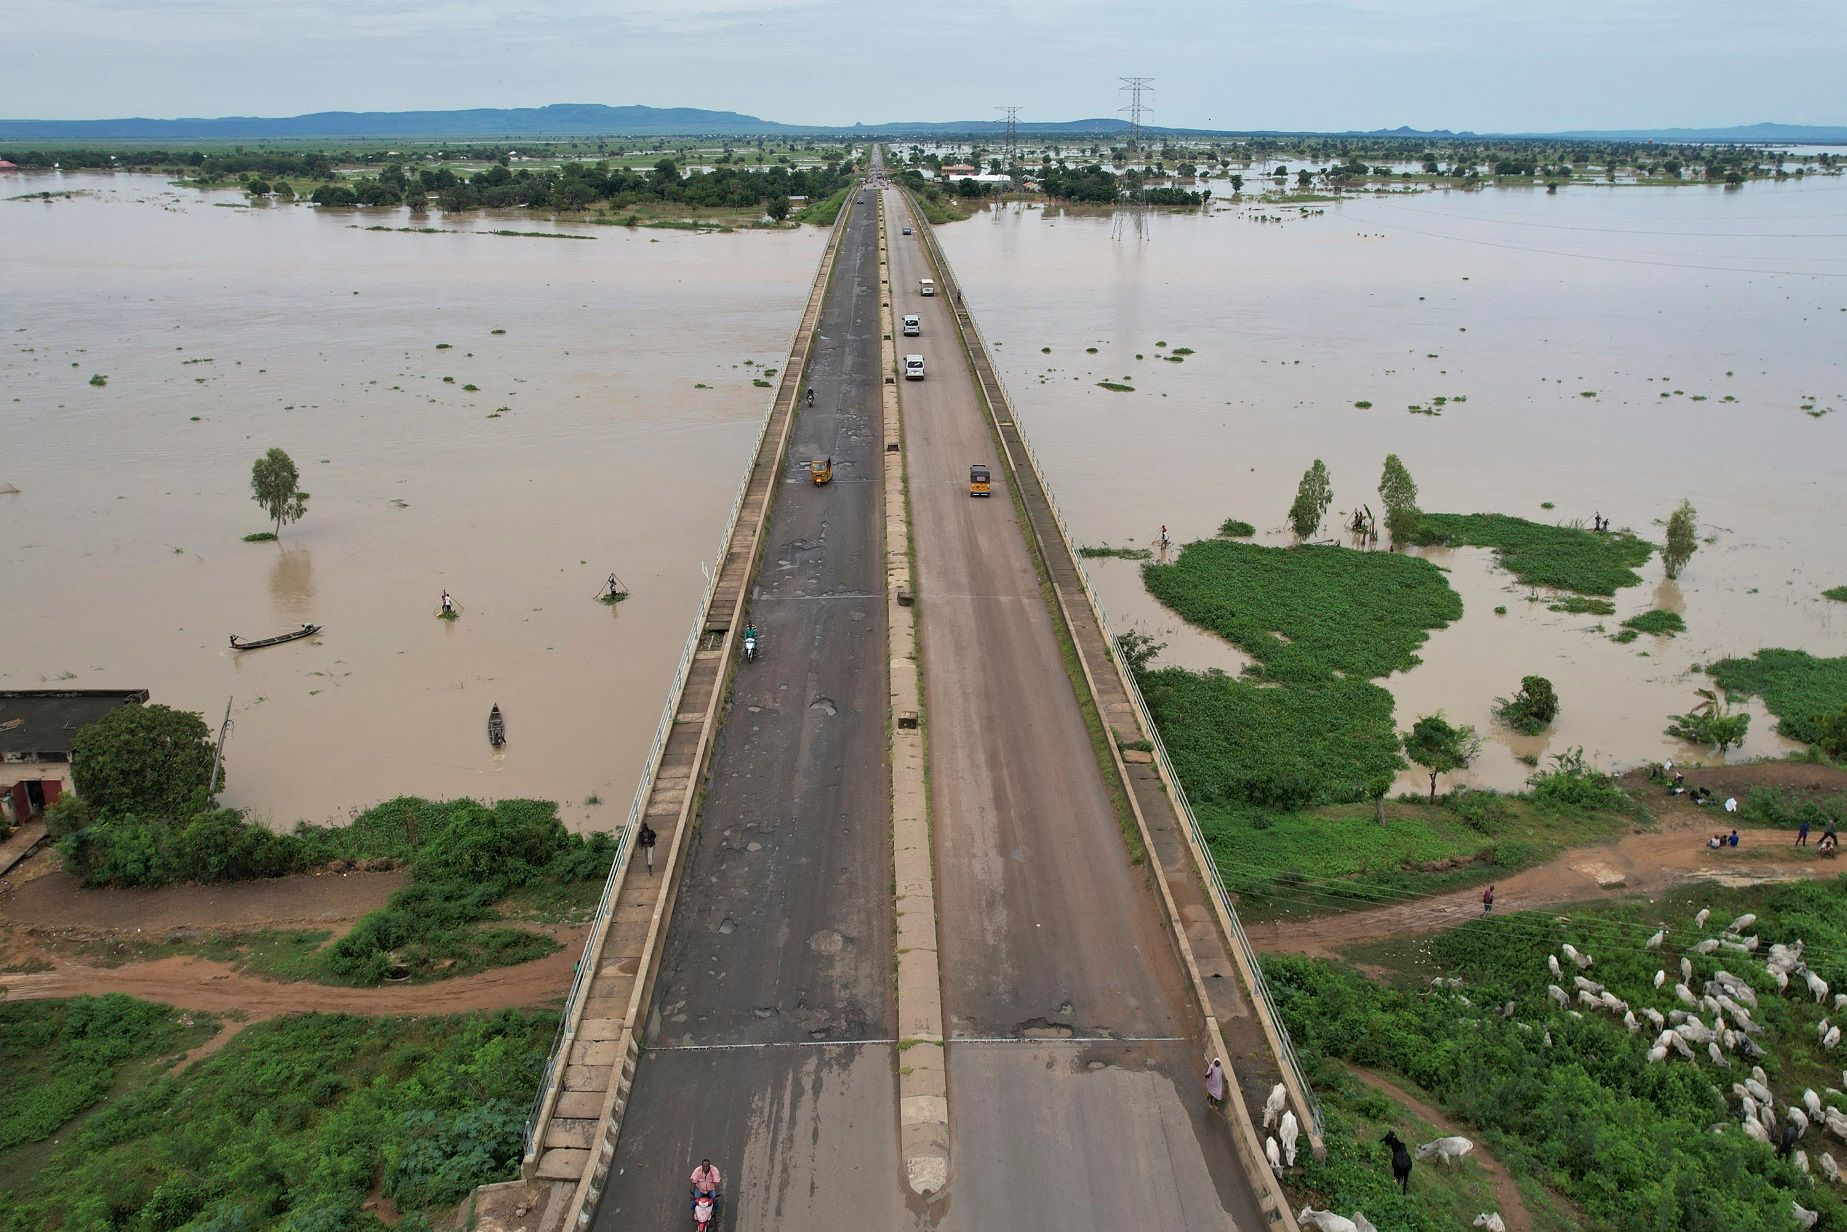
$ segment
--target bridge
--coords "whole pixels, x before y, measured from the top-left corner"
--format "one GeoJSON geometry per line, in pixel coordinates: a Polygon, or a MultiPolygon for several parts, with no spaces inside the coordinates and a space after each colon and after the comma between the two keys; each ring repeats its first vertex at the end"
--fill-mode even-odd
{"type": "Polygon", "coordinates": [[[1278,1081],[1317,1151],[1320,1117],[1171,767],[1118,653],[964,296],[928,225],[876,165],[832,232],[661,722],[530,1123],[523,1181],[478,1192],[481,1226],[564,1232],[662,1227],[684,1218],[688,1172],[709,1157],[727,1176],[723,1229],[1296,1229],[1261,1149],[1260,1106],[1278,1081]],[[1213,1055],[1225,1059],[1234,1087],[1224,1110],[1207,1101],[1201,1075],[1213,1055]],[[654,870],[629,859],[633,828],[644,817],[660,836],[654,870]],[[759,660],[742,664],[737,641],[747,619],[761,631],[759,660]],[[899,350],[926,356],[924,380],[899,380],[899,350]],[[992,467],[992,497],[970,498],[970,464],[992,467]],[[809,460],[832,459],[832,482],[812,483],[809,460]],[[914,339],[893,327],[907,313],[922,321],[914,339]]]}

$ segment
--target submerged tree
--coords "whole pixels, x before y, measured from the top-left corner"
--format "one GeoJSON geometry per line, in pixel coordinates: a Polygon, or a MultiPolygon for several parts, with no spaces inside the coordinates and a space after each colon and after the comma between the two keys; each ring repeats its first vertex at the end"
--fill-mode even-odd
{"type": "Polygon", "coordinates": [[[1389,454],[1386,458],[1379,486],[1379,492],[1386,511],[1386,523],[1394,548],[1409,542],[1415,533],[1422,515],[1417,503],[1418,494],[1417,485],[1402,462],[1396,454],[1389,454]]]}
{"type": "Polygon", "coordinates": [[[299,473],[290,456],[279,448],[271,448],[253,464],[251,481],[254,501],[264,508],[274,522],[278,537],[283,526],[302,517],[310,494],[298,488],[299,473]]]}
{"type": "Polygon", "coordinates": [[[1560,707],[1554,687],[1548,679],[1534,675],[1523,676],[1519,692],[1513,698],[1498,698],[1495,710],[1496,715],[1509,726],[1527,735],[1537,735],[1557,717],[1560,707]]]}
{"type": "Polygon", "coordinates": [[[1434,801],[1438,774],[1466,769],[1480,752],[1482,742],[1472,726],[1450,724],[1440,713],[1419,718],[1411,731],[1401,736],[1406,756],[1430,773],[1430,798],[1434,801]]]}
{"type": "Polygon", "coordinates": [[[1662,556],[1667,578],[1676,579],[1698,547],[1696,512],[1690,501],[1684,499],[1668,519],[1662,556]]]}
{"type": "Polygon", "coordinates": [[[1695,694],[1703,700],[1688,713],[1672,716],[1665,734],[1696,744],[1710,744],[1718,754],[1734,745],[1742,745],[1748,733],[1750,718],[1749,713],[1733,712],[1726,697],[1716,690],[1697,689],[1695,694]]]}
{"type": "Polygon", "coordinates": [[[1303,476],[1288,516],[1292,527],[1299,538],[1307,539],[1317,531],[1332,500],[1331,481],[1329,473],[1322,460],[1316,459],[1303,476]]]}

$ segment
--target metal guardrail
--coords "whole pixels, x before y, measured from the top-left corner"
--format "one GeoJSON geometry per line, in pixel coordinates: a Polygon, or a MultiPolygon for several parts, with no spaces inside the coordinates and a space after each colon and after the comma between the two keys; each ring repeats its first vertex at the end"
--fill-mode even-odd
{"type": "MultiPolygon", "coordinates": [[[[1209,889],[1232,927],[1231,942],[1243,951],[1253,978],[1253,992],[1263,1003],[1275,1025],[1282,1053],[1278,1061],[1289,1069],[1308,1102],[1313,1131],[1318,1139],[1324,1132],[1324,1116],[1263,973],[1261,963],[1245,931],[1181,781],[1138,683],[1109,630],[1108,614],[1080,557],[1072,552],[1072,562],[1123,680],[1128,684],[1129,695],[1172,790],[1171,795],[1199,850],[1206,855],[1205,874],[1209,889]]],[[[962,297],[959,281],[954,278],[934,234],[926,227],[923,231],[944,276],[944,295],[952,296],[962,324],[989,357],[988,368],[1028,458],[1038,476],[1049,507],[1067,544],[1075,543],[1061,509],[1049,485],[1016,405],[992,359],[992,352],[962,297]]]]}
{"type": "MultiPolygon", "coordinates": [[[[523,1132],[523,1156],[531,1157],[535,1144],[534,1137],[541,1109],[557,1069],[576,1005],[594,972],[586,958],[596,950],[599,936],[606,929],[638,827],[657,774],[659,765],[710,608],[763,445],[775,413],[780,387],[760,419],[758,435],[723,530],[681,654],[626,820],[619,832],[616,852],[585,943],[584,954],[576,965],[572,981],[523,1132]]],[[[838,230],[823,250],[822,263],[827,262],[838,240],[838,230]]],[[[794,414],[799,382],[788,384],[791,400],[790,414],[794,414]]],[[[791,354],[803,328],[800,319],[786,350],[791,354]]]]}

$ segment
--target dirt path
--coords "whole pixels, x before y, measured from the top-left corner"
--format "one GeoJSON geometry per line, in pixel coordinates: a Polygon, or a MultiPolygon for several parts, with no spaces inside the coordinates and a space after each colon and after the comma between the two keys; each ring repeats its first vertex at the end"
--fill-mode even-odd
{"type": "Polygon", "coordinates": [[[372,988],[346,988],[304,982],[286,983],[238,973],[231,965],[189,955],[105,968],[60,961],[53,970],[0,975],[0,996],[19,1000],[119,993],[217,1014],[241,1013],[251,1022],[283,1014],[318,1011],[384,1015],[450,1013],[555,1004],[566,995],[582,945],[584,927],[551,929],[566,948],[549,956],[523,964],[435,982],[372,988]]]}
{"type": "Polygon", "coordinates": [[[316,928],[341,934],[363,915],[380,907],[406,880],[402,871],[337,871],[215,886],[183,885],[151,890],[85,890],[59,868],[55,855],[41,850],[0,881],[0,966],[0,998],[19,1000],[119,993],[234,1018],[212,1039],[193,1051],[187,1061],[211,1054],[247,1024],[284,1014],[319,1011],[385,1015],[450,1013],[553,1005],[566,996],[587,930],[586,924],[540,927],[565,947],[552,955],[523,964],[435,982],[360,989],[274,980],[239,972],[232,964],[186,955],[112,965],[94,965],[72,958],[67,943],[118,940],[131,947],[177,933],[316,928]]]}
{"type": "Polygon", "coordinates": [[[145,934],[181,929],[265,929],[339,926],[383,906],[392,893],[406,883],[407,875],[401,871],[331,871],[218,885],[185,884],[152,889],[84,889],[61,867],[58,855],[47,848],[36,852],[0,882],[0,925],[29,929],[79,929],[97,932],[115,930],[145,934]]]}
{"type": "MultiPolygon", "coordinates": [[[[1712,832],[1729,828],[1717,806],[1697,808],[1679,798],[1648,797],[1660,823],[1658,829],[1628,834],[1615,841],[1566,851],[1550,861],[1496,882],[1496,911],[1505,913],[1570,902],[1657,893],[1685,881],[1707,879],[1730,885],[1838,875],[1847,870],[1847,863],[1816,857],[1812,848],[1794,848],[1791,837],[1776,829],[1743,829],[1738,851],[1710,851],[1703,844],[1712,832]]],[[[1481,890],[1477,886],[1417,899],[1397,905],[1301,921],[1274,921],[1246,926],[1252,941],[1260,951],[1330,957],[1345,945],[1454,927],[1481,914],[1481,890]]],[[[1742,795],[1748,786],[1796,778],[1829,792],[1847,789],[1847,776],[1815,766],[1780,764],[1686,773],[1690,784],[1709,783],[1717,793],[1742,795]]],[[[1660,791],[1631,783],[1632,791],[1660,791]]]]}
{"type": "MultiPolygon", "coordinates": [[[[1471,1156],[1488,1176],[1495,1194],[1497,1209],[1509,1232],[1531,1232],[1532,1222],[1518,1187],[1505,1167],[1472,1137],[1476,1144],[1471,1156]]],[[[1375,1072],[1349,1065],[1348,1070],[1361,1082],[1403,1105],[1417,1116],[1442,1130],[1446,1134],[1462,1134],[1462,1130],[1440,1111],[1375,1072]]]]}

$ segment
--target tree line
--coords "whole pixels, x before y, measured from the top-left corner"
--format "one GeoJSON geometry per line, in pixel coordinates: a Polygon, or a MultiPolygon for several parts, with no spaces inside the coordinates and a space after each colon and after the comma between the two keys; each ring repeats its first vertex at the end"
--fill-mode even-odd
{"type": "Polygon", "coordinates": [[[511,168],[504,157],[489,168],[466,176],[447,166],[408,168],[400,163],[390,163],[373,176],[346,183],[324,183],[311,193],[315,204],[333,206],[415,206],[432,199],[443,211],[515,207],[574,210],[603,205],[618,209],[648,201],[665,201],[697,206],[741,208],[762,207],[778,218],[787,215],[789,198],[800,195],[816,201],[848,186],[855,169],[850,159],[810,168],[774,166],[759,170],[725,165],[684,174],[672,158],[662,158],[649,171],[629,170],[601,163],[568,162],[555,169],[511,168]]]}

